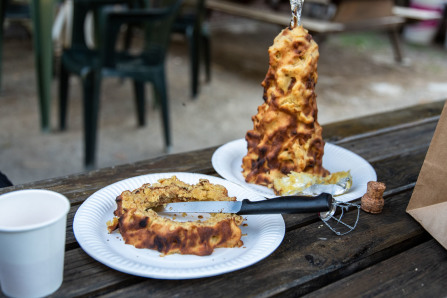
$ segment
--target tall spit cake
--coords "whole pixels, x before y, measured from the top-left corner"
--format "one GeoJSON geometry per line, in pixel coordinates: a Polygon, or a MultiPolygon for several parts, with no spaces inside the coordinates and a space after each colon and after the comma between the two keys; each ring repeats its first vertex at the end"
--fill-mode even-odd
{"type": "Polygon", "coordinates": [[[292,171],[309,173],[324,176],[329,172],[322,167],[322,159],[324,152],[324,142],[322,138],[322,129],[317,120],[317,110],[315,87],[318,78],[317,69],[317,64],[319,57],[318,46],[307,31],[301,25],[292,29],[286,28],[276,37],[273,44],[269,49],[269,69],[262,84],[264,88],[264,103],[258,107],[258,114],[252,117],[254,128],[246,133],[248,151],[243,160],[242,168],[246,182],[272,187],[275,179],[284,177],[292,171]]]}

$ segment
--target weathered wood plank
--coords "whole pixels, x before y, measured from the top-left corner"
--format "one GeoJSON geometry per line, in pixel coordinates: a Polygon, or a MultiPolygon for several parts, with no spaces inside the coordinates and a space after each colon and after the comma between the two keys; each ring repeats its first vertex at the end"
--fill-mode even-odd
{"type": "MultiPolygon", "coordinates": [[[[431,134],[434,129],[434,125],[432,124],[425,126],[420,130],[416,127],[410,131],[402,131],[392,132],[389,140],[381,136],[376,138],[364,139],[352,143],[344,144],[351,150],[358,153],[363,156],[377,159],[372,164],[377,173],[379,181],[386,181],[388,189],[398,188],[415,182],[423,162],[431,137],[426,137],[427,134],[431,134]],[[385,158],[380,159],[382,150],[388,150],[391,152],[389,156],[385,154],[385,158]],[[385,140],[386,146],[379,140],[385,140]]],[[[72,220],[79,204],[73,204],[68,216],[67,239],[67,245],[75,242],[72,230],[72,220]]],[[[311,220],[315,220],[315,216],[303,215],[296,215],[295,222],[288,222],[288,228],[292,226],[298,226],[311,220]]],[[[86,198],[71,198],[77,202],[86,198]]]]}
{"type": "MultiPolygon", "coordinates": [[[[436,122],[431,121],[421,125],[408,127],[405,129],[389,130],[385,132],[381,132],[372,137],[355,140],[351,140],[341,139],[338,143],[344,147],[357,153],[367,159],[373,161],[372,164],[378,175],[378,181],[387,181],[387,187],[390,189],[401,187],[405,185],[410,185],[416,181],[421,166],[434,130],[436,126],[436,122]],[[413,153],[414,157],[410,157],[413,153]]],[[[72,220],[77,209],[77,205],[88,197],[81,193],[77,193],[73,189],[70,193],[73,206],[69,214],[67,233],[67,243],[71,245],[75,242],[72,230],[72,220]]],[[[212,171],[210,162],[212,150],[200,151],[204,159],[200,160],[202,169],[208,169],[212,171]]],[[[315,216],[297,215],[294,222],[289,222],[290,226],[302,225],[310,220],[315,220],[315,216]]],[[[158,167],[154,167],[149,170],[157,171],[158,167]]],[[[183,164],[186,165],[189,161],[185,159],[183,164]]],[[[194,158],[192,164],[198,163],[194,158]]],[[[191,165],[191,169],[195,169],[191,165]]]]}
{"type": "Polygon", "coordinates": [[[371,132],[367,137],[356,136],[341,139],[333,143],[358,154],[370,162],[378,161],[378,160],[390,158],[401,155],[406,155],[413,151],[427,150],[432,138],[438,119],[431,120],[418,125],[414,125],[398,128],[392,130],[371,132]]]}
{"type": "Polygon", "coordinates": [[[166,156],[133,164],[103,169],[97,171],[42,181],[0,190],[0,193],[22,188],[47,188],[66,194],[72,202],[67,229],[67,247],[64,285],[54,296],[71,296],[104,294],[134,296],[151,294],[155,296],[177,295],[218,296],[235,294],[268,296],[274,294],[304,294],[351,275],[406,250],[430,238],[420,226],[404,212],[428,147],[428,135],[435,127],[436,117],[442,110],[444,101],[394,112],[381,114],[374,117],[345,121],[326,126],[326,133],[331,133],[335,142],[372,160],[379,179],[387,184],[387,198],[384,212],[377,216],[362,213],[360,224],[354,232],[339,238],[324,227],[315,215],[291,215],[285,217],[287,229],[286,236],[279,249],[266,259],[253,266],[230,274],[204,279],[184,281],[168,281],[139,278],[112,270],[92,259],[79,248],[72,234],[72,219],[81,202],[95,191],[114,182],[130,177],[150,173],[176,171],[197,172],[214,175],[210,160],[215,148],[209,148],[189,153],[166,156]],[[427,121],[423,119],[428,117],[434,118],[427,121]],[[228,291],[228,284],[232,285],[228,291]]]}
{"type": "Polygon", "coordinates": [[[429,236],[418,224],[405,214],[405,210],[410,193],[406,192],[387,201],[384,211],[381,215],[373,215],[362,213],[359,225],[355,231],[343,237],[337,236],[327,229],[321,227],[321,223],[316,223],[288,232],[279,248],[272,255],[255,265],[232,273],[200,280],[177,281],[155,280],[149,279],[129,287],[110,292],[106,297],[116,297],[124,295],[140,296],[149,294],[153,297],[175,296],[180,293],[187,296],[192,294],[196,297],[227,296],[258,296],[262,297],[284,293],[298,295],[304,294],[384,260],[390,255],[394,255],[426,240],[429,236]]]}
{"type": "MultiPolygon", "coordinates": [[[[421,115],[432,116],[441,111],[438,104],[431,104],[422,109],[419,105],[409,110],[404,110],[393,113],[386,113],[378,116],[381,120],[377,124],[387,123],[395,125],[398,129],[377,129],[377,126],[370,126],[366,124],[371,122],[366,118],[359,119],[364,125],[355,125],[356,120],[344,121],[340,127],[344,128],[346,123],[358,128],[350,132],[362,132],[371,129],[369,137],[356,139],[355,134],[339,139],[335,143],[355,152],[367,159],[373,161],[379,161],[384,158],[389,160],[377,163],[373,162],[373,166],[377,171],[379,180],[382,181],[390,175],[394,175],[394,180],[387,183],[389,188],[397,187],[407,184],[414,183],[417,176],[434,129],[436,121],[429,121],[420,125],[411,125],[402,129],[402,123],[418,120],[416,116],[421,115]],[[396,156],[403,155],[405,160],[412,151],[418,151],[418,159],[409,159],[404,162],[395,159],[396,156]],[[410,163],[415,163],[416,171],[409,171],[410,163]],[[402,183],[395,185],[394,181],[399,181],[403,179],[402,183]],[[402,179],[397,175],[405,175],[402,179]],[[415,109],[415,113],[410,111],[415,109]]],[[[178,171],[199,172],[209,174],[215,174],[210,161],[215,148],[209,148],[202,150],[182,154],[166,156],[129,165],[113,167],[76,175],[68,176],[61,179],[51,179],[26,185],[26,188],[37,187],[51,189],[64,194],[71,200],[72,207],[68,217],[67,236],[67,246],[76,245],[72,229],[72,221],[78,205],[97,190],[117,181],[142,174],[172,171],[178,171]]],[[[314,218],[300,215],[298,221],[294,221],[291,225],[298,225],[314,218]]],[[[339,137],[345,130],[337,128],[339,137]]],[[[328,128],[340,125],[336,123],[328,128]]],[[[21,185],[14,188],[20,189],[21,185]]]]}
{"type": "MultiPolygon", "coordinates": [[[[402,156],[381,161],[374,164],[380,181],[384,181],[387,185],[387,191],[390,192],[394,189],[410,185],[404,195],[400,194],[400,198],[402,210],[405,210],[410,193],[418,175],[421,166],[425,156],[425,151],[413,156],[402,156]]],[[[90,276],[84,277],[82,272],[88,272],[93,269],[95,276],[100,276],[93,285],[88,287],[88,291],[101,291],[115,286],[113,280],[121,280],[122,276],[116,276],[110,277],[107,268],[90,259],[87,255],[83,255],[81,263],[85,262],[86,265],[81,265],[82,268],[78,268],[80,265],[79,261],[74,265],[74,260],[68,259],[66,265],[67,272],[72,272],[72,265],[77,267],[80,273],[73,282],[76,283],[82,278],[90,279],[90,276]]],[[[297,232],[305,238],[311,235],[320,235],[321,231],[327,230],[319,220],[316,215],[306,215],[301,214],[297,215],[289,215],[285,216],[287,235],[297,233],[296,230],[305,232],[297,232]],[[309,230],[309,226],[314,226],[313,230],[309,230]]],[[[71,230],[68,228],[67,243],[75,243],[75,239],[69,237],[73,237],[71,230]]],[[[74,291],[77,287],[72,285],[70,281],[66,281],[63,286],[74,291]]],[[[395,200],[394,195],[390,195],[387,199],[386,209],[395,209],[388,206],[388,200],[395,200]]],[[[325,231],[321,237],[326,238],[333,235],[329,230],[329,235],[325,231]]],[[[382,215],[370,217],[374,221],[380,220],[382,215]]],[[[361,222],[364,218],[370,216],[368,214],[362,213],[361,222]]],[[[124,279],[131,283],[136,280],[126,278],[124,279]]],[[[369,228],[365,231],[369,234],[369,228]]],[[[412,221],[410,218],[404,220],[412,221]]],[[[70,256],[71,251],[66,254],[70,256]]],[[[380,222],[376,223],[381,226],[380,222]]],[[[334,240],[334,237],[329,238],[334,240]]]]}
{"type": "Polygon", "coordinates": [[[65,258],[64,281],[61,287],[53,296],[56,297],[73,297],[87,294],[92,295],[104,288],[125,287],[145,280],[142,278],[130,275],[114,270],[109,269],[108,267],[98,262],[89,256],[80,248],[66,251],[65,258]]]}
{"type": "Polygon", "coordinates": [[[403,156],[392,158],[379,162],[373,164],[377,174],[378,179],[376,180],[386,183],[387,190],[391,190],[396,188],[400,188],[405,185],[412,185],[416,182],[426,154],[426,150],[418,152],[413,155],[403,156]]]}
{"type": "MultiPolygon", "coordinates": [[[[416,180],[428,146],[427,134],[434,129],[436,119],[423,123],[417,123],[402,129],[402,124],[418,121],[417,115],[438,115],[442,109],[443,105],[433,105],[415,108],[412,112],[404,111],[379,115],[381,119],[374,126],[367,125],[369,119],[362,119],[359,126],[353,121],[333,125],[340,144],[376,160],[373,164],[378,174],[379,180],[386,182],[389,190],[408,187],[408,191],[388,196],[384,213],[376,216],[362,213],[361,222],[355,232],[343,237],[337,237],[327,230],[321,228],[321,223],[314,217],[300,215],[286,216],[287,231],[285,239],[279,249],[265,260],[251,267],[233,273],[211,278],[185,281],[173,281],[142,279],[113,271],[94,261],[78,248],[67,252],[83,255],[74,258],[68,265],[67,274],[71,275],[74,269],[80,272],[75,280],[65,282],[60,291],[61,295],[107,294],[111,296],[126,295],[142,295],[163,296],[176,294],[202,296],[214,295],[218,296],[236,294],[241,295],[304,294],[314,290],[330,282],[334,282],[397,254],[429,238],[427,233],[404,212],[411,192],[411,187],[416,180]],[[380,140],[403,140],[393,144],[387,143],[391,149],[381,146],[380,140]],[[85,264],[75,269],[71,267],[74,260],[84,260],[85,264]],[[85,279],[90,281],[87,289],[81,289],[76,286],[85,279]],[[347,133],[342,129],[353,124],[356,128],[347,133]],[[365,137],[354,138],[359,131],[370,134],[365,137]],[[230,291],[225,284],[232,283],[230,291]],[[381,152],[392,152],[388,154],[380,156],[381,152]],[[398,126],[389,130],[390,126],[398,126]],[[391,153],[397,151],[396,156],[391,153]],[[323,244],[321,239],[326,239],[323,244]]],[[[199,161],[205,171],[211,171],[209,161],[214,149],[206,150],[208,157],[207,161],[199,161]]],[[[168,158],[168,163],[175,164],[179,162],[168,158]]]]}
{"type": "MultiPolygon", "coordinates": [[[[378,180],[385,183],[387,188],[385,194],[392,197],[395,194],[404,191],[412,190],[416,182],[425,157],[426,151],[426,147],[424,150],[415,152],[411,155],[402,155],[372,163],[372,165],[376,171],[378,180]]],[[[296,215],[288,215],[285,217],[286,229],[289,230],[303,226],[305,224],[316,220],[316,216],[298,214],[296,215]]]]}
{"type": "MultiPolygon", "coordinates": [[[[75,203],[84,199],[97,190],[112,183],[131,177],[150,173],[175,171],[196,172],[208,174],[212,174],[213,170],[210,166],[210,159],[216,147],[184,153],[169,155],[129,164],[105,168],[93,171],[24,184],[0,189],[0,194],[19,189],[32,188],[43,188],[63,192],[75,203]]],[[[422,105],[418,105],[403,109],[329,124],[324,126],[323,136],[326,141],[336,143],[341,143],[343,139],[353,140],[357,138],[364,138],[373,134],[380,134],[391,130],[395,127],[400,128],[404,125],[411,125],[415,122],[428,118],[439,116],[442,110],[445,100],[422,105]]]]}
{"type": "Polygon", "coordinates": [[[438,297],[440,293],[446,293],[445,287],[447,279],[447,255],[444,248],[433,239],[427,242],[401,253],[374,266],[369,267],[353,275],[338,281],[309,294],[308,297],[355,297],[364,296],[373,297],[396,297],[409,295],[415,297],[438,297]]]}
{"type": "Polygon", "coordinates": [[[207,148],[205,149],[179,154],[168,155],[135,163],[105,168],[89,172],[77,174],[51,179],[0,189],[0,194],[14,190],[28,188],[41,188],[50,189],[65,194],[70,200],[72,204],[77,204],[85,200],[86,198],[99,189],[118,181],[132,177],[151,173],[170,172],[178,171],[183,172],[194,172],[206,174],[214,174],[210,161],[215,148],[207,148]]]}
{"type": "Polygon", "coordinates": [[[333,142],[345,138],[360,135],[359,137],[365,137],[365,134],[370,133],[379,133],[384,130],[386,131],[391,130],[395,127],[400,127],[405,124],[410,124],[430,118],[435,117],[440,115],[444,106],[445,100],[442,100],[422,105],[418,105],[393,111],[357,118],[347,120],[329,124],[323,127],[323,137],[326,141],[333,142]]]}

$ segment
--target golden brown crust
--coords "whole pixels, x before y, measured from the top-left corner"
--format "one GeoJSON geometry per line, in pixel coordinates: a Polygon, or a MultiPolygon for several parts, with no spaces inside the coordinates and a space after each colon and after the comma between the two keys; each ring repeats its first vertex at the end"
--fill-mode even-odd
{"type": "Polygon", "coordinates": [[[291,30],[287,27],[275,38],[274,43],[269,49],[269,69],[262,85],[264,89],[264,103],[258,107],[258,114],[252,117],[254,127],[246,133],[248,153],[243,159],[243,174],[247,182],[273,187],[273,180],[283,177],[292,171],[303,172],[325,176],[329,172],[322,167],[322,159],[324,151],[324,142],[322,138],[322,129],[317,120],[318,111],[316,101],[315,87],[318,78],[317,69],[317,64],[319,56],[318,47],[306,30],[301,27],[296,27],[291,30]]]}
{"type": "Polygon", "coordinates": [[[109,231],[118,228],[126,244],[130,244],[138,248],[145,248],[154,249],[164,254],[178,253],[183,254],[208,255],[212,253],[214,248],[225,247],[238,247],[242,246],[240,226],[244,218],[234,214],[212,214],[206,221],[179,222],[158,215],[152,208],[167,203],[183,201],[198,201],[202,200],[211,201],[235,201],[236,197],[228,197],[227,191],[224,186],[212,184],[207,179],[202,179],[195,185],[186,184],[174,176],[168,179],[160,179],[157,183],[144,185],[133,191],[125,191],[116,198],[117,208],[114,213],[119,218],[107,223],[109,231]]]}
{"type": "Polygon", "coordinates": [[[191,185],[179,180],[176,176],[171,176],[173,177],[158,180],[158,183],[149,184],[145,184],[138,188],[132,191],[127,190],[117,197],[117,209],[114,214],[117,216],[121,216],[125,210],[135,209],[140,210],[144,210],[168,203],[174,202],[191,201],[208,201],[206,200],[220,201],[237,200],[233,197],[228,197],[228,192],[225,187],[209,183],[209,181],[205,179],[200,179],[198,183],[194,185],[191,185]]]}
{"type": "Polygon", "coordinates": [[[242,218],[236,215],[218,214],[213,214],[207,221],[201,222],[179,222],[158,216],[152,209],[146,213],[142,213],[132,209],[124,214],[119,220],[120,232],[126,244],[131,244],[138,248],[145,248],[154,249],[166,255],[175,253],[184,254],[192,254],[202,256],[211,254],[215,248],[226,247],[239,247],[243,244],[241,240],[242,233],[238,226],[242,223],[242,218]]]}

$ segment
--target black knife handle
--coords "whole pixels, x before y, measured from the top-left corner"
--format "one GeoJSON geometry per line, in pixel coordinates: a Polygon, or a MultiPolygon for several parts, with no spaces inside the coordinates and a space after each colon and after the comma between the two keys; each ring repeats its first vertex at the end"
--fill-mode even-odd
{"type": "Polygon", "coordinates": [[[323,193],[315,197],[303,196],[285,196],[259,201],[249,201],[247,198],[242,201],[241,209],[237,214],[241,215],[258,214],[276,214],[280,213],[285,214],[308,213],[328,211],[330,209],[332,202],[332,195],[327,193],[323,193]]]}

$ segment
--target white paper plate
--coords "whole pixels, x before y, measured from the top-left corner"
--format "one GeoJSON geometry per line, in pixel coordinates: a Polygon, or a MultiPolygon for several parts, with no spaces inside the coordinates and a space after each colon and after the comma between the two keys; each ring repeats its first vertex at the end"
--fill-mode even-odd
{"type": "Polygon", "coordinates": [[[261,260],[269,255],[280,245],[285,233],[285,224],[281,215],[258,215],[244,216],[246,225],[241,226],[244,245],[239,248],[218,248],[209,256],[181,255],[177,254],[161,257],[158,251],[147,249],[138,249],[130,245],[125,244],[120,234],[115,232],[110,235],[107,231],[106,222],[113,218],[113,212],[116,208],[115,198],[125,190],[133,190],[145,183],[153,183],[162,178],[167,178],[174,175],[185,183],[193,184],[198,182],[201,178],[207,179],[212,183],[222,185],[227,188],[230,196],[234,196],[238,199],[263,200],[260,196],[233,183],[216,177],[190,173],[162,173],[160,174],[152,174],[131,178],[115,183],[96,192],[85,201],[79,208],[74,217],[73,228],[76,239],[85,252],[98,261],[116,270],[134,275],[162,279],[187,279],[212,276],[221,274],[247,267],[261,260]]]}
{"type": "MultiPolygon", "coordinates": [[[[353,180],[353,184],[350,190],[346,193],[335,198],[339,201],[345,202],[357,199],[363,195],[367,189],[367,183],[370,181],[376,181],[377,177],[374,168],[364,159],[358,155],[344,148],[326,142],[325,146],[323,160],[323,166],[331,172],[346,171],[350,170],[353,180]]],[[[245,182],[242,172],[242,158],[247,154],[247,145],[245,139],[239,139],[230,142],[218,148],[214,153],[212,157],[212,164],[217,173],[226,179],[258,193],[259,195],[270,198],[275,196],[273,190],[266,187],[245,182]]]]}

